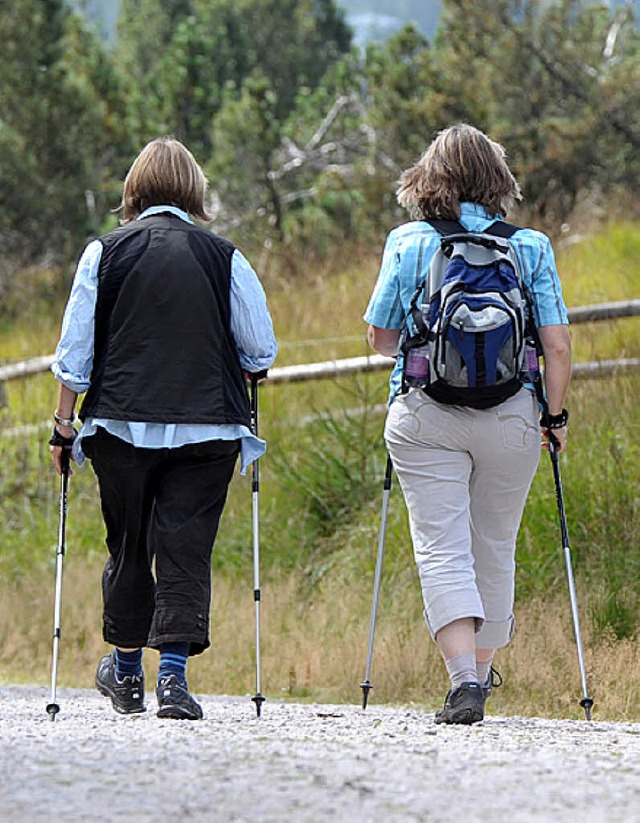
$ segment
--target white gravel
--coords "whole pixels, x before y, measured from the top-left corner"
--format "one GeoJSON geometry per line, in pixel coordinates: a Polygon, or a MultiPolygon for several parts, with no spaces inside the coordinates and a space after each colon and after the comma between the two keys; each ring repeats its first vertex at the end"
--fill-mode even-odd
{"type": "Polygon", "coordinates": [[[640,821],[640,724],[551,720],[491,716],[473,727],[436,727],[432,715],[411,707],[341,705],[296,704],[267,700],[258,720],[251,698],[200,696],[206,718],[200,722],[159,720],[155,714],[155,698],[148,694],[149,712],[127,718],[114,713],[108,700],[89,690],[58,690],[59,713],[54,723],[47,716],[48,689],[11,686],[0,688],[0,820],[22,823],[96,821],[289,821],[307,823],[323,821],[376,822],[415,821],[473,823],[544,821],[575,823],[640,821]]]}

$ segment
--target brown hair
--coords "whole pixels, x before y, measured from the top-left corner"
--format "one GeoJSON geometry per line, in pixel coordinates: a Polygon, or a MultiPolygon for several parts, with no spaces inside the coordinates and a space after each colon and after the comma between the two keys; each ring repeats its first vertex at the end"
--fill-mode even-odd
{"type": "Polygon", "coordinates": [[[499,215],[504,216],[513,205],[522,198],[520,188],[507,164],[505,149],[475,127],[465,124],[456,124],[440,132],[415,165],[403,172],[396,192],[398,203],[409,211],[414,219],[436,218],[457,219],[460,215],[460,203],[467,202],[482,205],[491,216],[499,215]]]}
{"type": "Polygon", "coordinates": [[[204,204],[208,183],[207,178],[189,150],[179,141],[169,137],[163,137],[152,140],[144,147],[132,164],[125,179],[121,204],[123,212],[122,223],[130,222],[152,205],[173,205],[185,211],[194,217],[207,221],[213,219],[207,212],[204,204]]]}

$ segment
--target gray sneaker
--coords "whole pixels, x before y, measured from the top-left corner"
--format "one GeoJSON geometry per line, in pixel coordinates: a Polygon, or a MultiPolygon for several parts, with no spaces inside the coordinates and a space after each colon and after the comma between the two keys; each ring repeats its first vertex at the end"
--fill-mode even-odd
{"type": "Polygon", "coordinates": [[[503,679],[500,673],[492,666],[491,667],[486,680],[482,687],[485,700],[490,697],[494,688],[499,688],[503,683],[503,679]]]}
{"type": "Polygon", "coordinates": [[[435,715],[435,723],[440,724],[460,724],[469,725],[482,721],[484,717],[484,711],[485,697],[483,688],[478,682],[464,682],[458,687],[448,692],[443,709],[437,711],[435,715]]]}
{"type": "Polygon", "coordinates": [[[110,698],[114,709],[120,714],[135,714],[145,712],[147,708],[144,704],[144,675],[134,676],[126,676],[121,679],[117,678],[115,662],[115,651],[100,660],[96,673],[95,684],[100,693],[110,698]]]}
{"type": "Polygon", "coordinates": [[[181,682],[174,673],[158,680],[156,691],[159,709],[156,715],[160,718],[198,720],[203,718],[203,712],[201,707],[189,693],[186,682],[181,682]]]}

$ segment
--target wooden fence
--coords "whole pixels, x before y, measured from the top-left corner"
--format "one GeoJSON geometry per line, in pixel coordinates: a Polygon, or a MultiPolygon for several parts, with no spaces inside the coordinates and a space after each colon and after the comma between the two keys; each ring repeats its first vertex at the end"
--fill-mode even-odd
{"type": "MultiPolygon", "coordinates": [[[[389,370],[393,363],[393,359],[379,355],[372,355],[289,366],[273,367],[269,372],[269,378],[264,385],[298,382],[321,379],[334,378],[356,373],[389,370]]],[[[611,320],[640,315],[640,299],[573,308],[569,310],[569,319],[571,324],[578,324],[611,320]]],[[[595,377],[636,370],[640,367],[640,358],[628,358],[622,359],[573,364],[572,377],[578,379],[595,377]]],[[[54,360],[54,355],[45,355],[16,363],[0,366],[0,389],[3,382],[47,371],[54,360]]]]}

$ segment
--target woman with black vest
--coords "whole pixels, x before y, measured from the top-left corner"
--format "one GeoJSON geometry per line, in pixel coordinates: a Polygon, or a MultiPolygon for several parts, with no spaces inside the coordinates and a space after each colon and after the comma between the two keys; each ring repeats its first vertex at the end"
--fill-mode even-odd
{"type": "Polygon", "coordinates": [[[73,442],[72,456],[80,465],[87,455],[98,478],[109,556],[103,574],[103,637],[116,648],[99,662],[95,685],[123,715],[145,711],[142,647],[160,650],[157,686],[158,717],[202,719],[202,709],[189,693],[186,678],[186,659],[209,647],[210,557],[238,454],[242,471],[266,450],[265,442],[251,434],[247,374],[266,371],[276,358],[277,346],[263,288],[247,260],[230,242],[195,224],[192,219],[211,220],[204,207],[208,180],[187,148],[171,138],[159,138],[147,144],[129,169],[122,192],[123,225],[87,245],[80,259],[65,312],[53,372],[60,384],[51,448],[56,469],[60,472],[62,447],[73,442]],[[86,393],[78,415],[83,424],[76,436],[74,409],[78,394],[86,393]]]}

